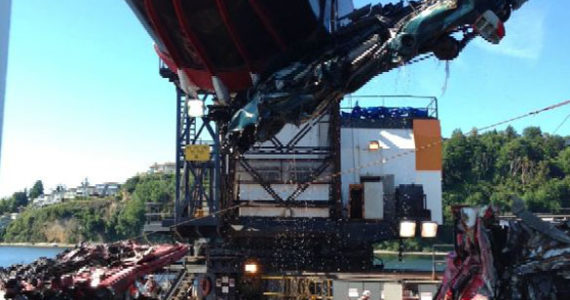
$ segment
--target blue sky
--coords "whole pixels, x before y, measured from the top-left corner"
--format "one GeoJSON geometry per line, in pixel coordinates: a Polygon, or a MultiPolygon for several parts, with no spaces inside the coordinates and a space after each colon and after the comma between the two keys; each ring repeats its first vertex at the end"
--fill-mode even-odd
{"type": "MultiPolygon", "coordinates": [[[[107,181],[122,181],[138,172],[144,171],[154,162],[172,161],[174,157],[175,108],[173,86],[158,76],[158,60],[152,48],[152,42],[124,2],[113,0],[85,1],[63,0],[55,1],[28,0],[13,1],[2,155],[0,169],[0,197],[32,185],[35,180],[42,179],[48,188],[61,183],[71,187],[77,185],[87,176],[92,183],[107,181]]],[[[479,40],[468,46],[457,60],[451,62],[447,88],[442,95],[442,89],[445,83],[445,64],[433,59],[379,76],[363,87],[359,94],[413,94],[439,97],[440,117],[444,136],[448,136],[455,127],[467,130],[492,123],[570,98],[570,58],[570,24],[567,20],[570,3],[566,1],[531,0],[506,23],[507,35],[501,45],[493,46],[479,40]]],[[[545,132],[552,132],[570,111],[568,107],[513,123],[518,130],[531,125],[541,126],[545,132]]],[[[570,135],[570,121],[557,132],[563,135],[570,135]]],[[[370,1],[356,0],[356,7],[370,1]]]]}

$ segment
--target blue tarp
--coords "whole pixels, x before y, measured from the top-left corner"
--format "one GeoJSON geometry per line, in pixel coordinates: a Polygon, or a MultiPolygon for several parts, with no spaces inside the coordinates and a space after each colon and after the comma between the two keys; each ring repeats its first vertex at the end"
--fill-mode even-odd
{"type": "Polygon", "coordinates": [[[398,107],[370,107],[364,108],[359,106],[355,106],[351,112],[341,112],[341,119],[360,119],[371,120],[392,119],[425,118],[429,117],[427,108],[398,107]]]}

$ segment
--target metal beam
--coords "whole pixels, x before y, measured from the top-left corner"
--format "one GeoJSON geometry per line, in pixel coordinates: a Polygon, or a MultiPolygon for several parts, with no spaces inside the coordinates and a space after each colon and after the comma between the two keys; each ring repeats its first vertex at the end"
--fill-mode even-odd
{"type": "Polygon", "coordinates": [[[215,0],[222,20],[233,42],[236,47],[242,58],[245,62],[250,72],[253,73],[253,60],[249,52],[246,48],[241,39],[238,32],[237,33],[236,27],[231,18],[229,14],[228,9],[224,1],[225,0],[215,0]]]}
{"type": "MultiPolygon", "coordinates": [[[[175,212],[174,220],[175,224],[184,220],[193,219],[198,208],[202,208],[203,202],[206,201],[210,213],[218,211],[220,201],[218,188],[220,184],[220,148],[219,135],[217,131],[217,127],[213,125],[213,122],[206,117],[194,118],[189,117],[187,113],[187,104],[183,92],[178,88],[176,99],[177,104],[176,137],[176,197],[174,206],[175,212]],[[184,151],[187,146],[201,143],[200,139],[203,135],[209,135],[208,140],[213,140],[211,160],[206,162],[191,162],[186,160],[184,151]],[[208,187],[206,182],[209,182],[208,187]],[[198,130],[195,129],[199,126],[198,130]]],[[[206,102],[209,98],[210,94],[200,94],[199,98],[206,102]]]]}
{"type": "Polygon", "coordinates": [[[285,51],[287,47],[280,34],[276,31],[275,27],[272,23],[271,18],[269,14],[259,1],[255,0],[249,0],[249,2],[256,14],[257,15],[276,44],[282,51],[285,51]]]}
{"type": "Polygon", "coordinates": [[[215,75],[214,69],[212,61],[208,55],[206,48],[194,31],[188,20],[190,19],[186,14],[181,0],[173,0],[173,4],[178,21],[179,21],[182,33],[190,40],[196,51],[201,60],[208,71],[212,76],[215,75]]]}
{"type": "Polygon", "coordinates": [[[182,126],[182,121],[183,117],[181,116],[183,107],[181,103],[182,101],[182,91],[178,88],[176,88],[176,129],[175,152],[175,200],[174,215],[175,223],[178,223],[181,212],[180,200],[181,192],[181,170],[183,166],[182,164],[184,163],[181,159],[182,155],[183,157],[182,142],[180,133],[182,126]]]}

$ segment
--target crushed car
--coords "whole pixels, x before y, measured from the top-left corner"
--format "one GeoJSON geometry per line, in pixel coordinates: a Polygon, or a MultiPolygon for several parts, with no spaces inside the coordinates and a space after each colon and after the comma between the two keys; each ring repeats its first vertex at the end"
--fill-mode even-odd
{"type": "Polygon", "coordinates": [[[339,101],[346,94],[354,92],[375,76],[406,64],[413,63],[415,58],[421,55],[434,55],[441,60],[451,60],[456,58],[460,52],[473,38],[480,36],[492,43],[498,43],[506,35],[503,22],[507,20],[512,9],[520,7],[520,3],[515,4],[509,1],[487,1],[469,0],[467,1],[426,1],[418,2],[410,1],[409,6],[400,5],[371,7],[369,13],[355,20],[348,26],[334,33],[335,42],[318,51],[275,72],[248,90],[245,103],[233,115],[227,129],[230,140],[240,151],[247,150],[253,143],[270,139],[287,123],[300,124],[321,114],[332,103],[339,101]]]}
{"type": "Polygon", "coordinates": [[[525,209],[522,199],[515,199],[512,209],[516,219],[508,220],[499,220],[498,210],[492,206],[478,207],[455,207],[453,210],[455,218],[455,250],[448,255],[442,283],[434,300],[470,299],[482,300],[489,299],[533,300],[546,299],[570,299],[570,222],[564,221],[554,224],[542,220],[525,209]]]}
{"type": "Polygon", "coordinates": [[[125,241],[109,244],[82,244],[73,249],[65,250],[54,258],[41,258],[30,264],[20,264],[0,269],[0,289],[6,299],[122,299],[136,281],[177,261],[186,255],[189,249],[189,245],[177,244],[144,245],[129,241],[125,241]]]}

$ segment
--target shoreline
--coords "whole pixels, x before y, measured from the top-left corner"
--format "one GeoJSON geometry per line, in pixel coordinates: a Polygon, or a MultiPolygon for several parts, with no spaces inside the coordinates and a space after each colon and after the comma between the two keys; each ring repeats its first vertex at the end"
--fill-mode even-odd
{"type": "Polygon", "coordinates": [[[0,247],[21,247],[42,248],[73,248],[77,245],[74,244],[56,243],[41,242],[39,243],[21,242],[13,243],[5,242],[0,242],[0,247]]]}

